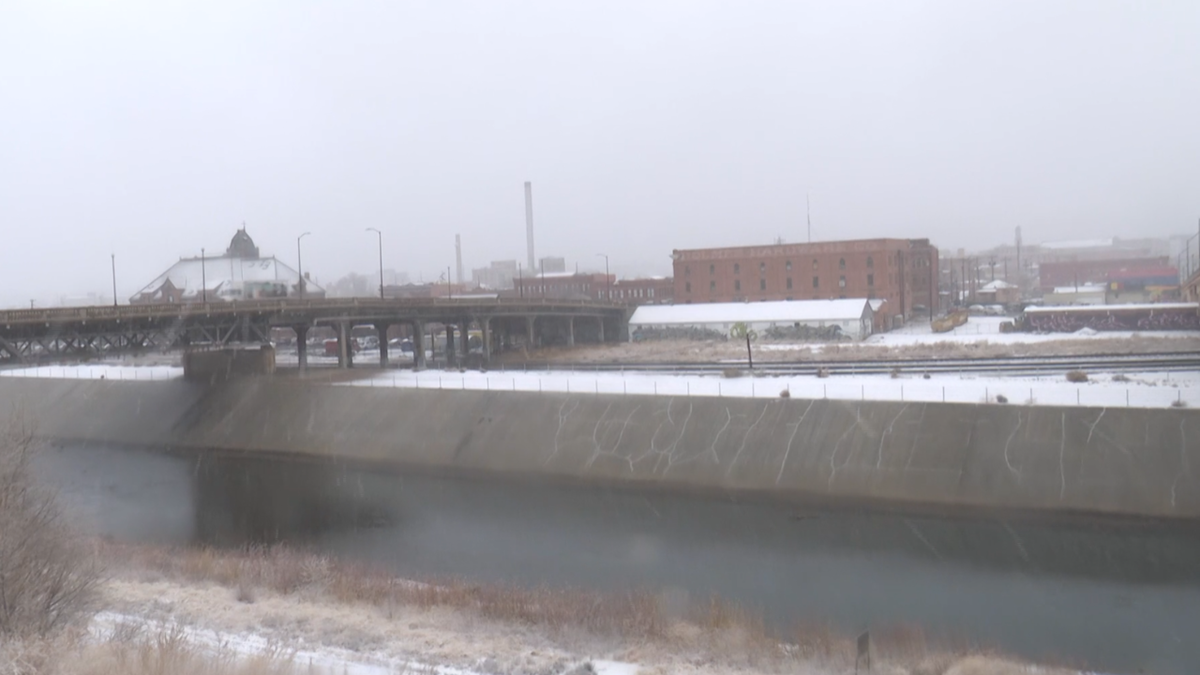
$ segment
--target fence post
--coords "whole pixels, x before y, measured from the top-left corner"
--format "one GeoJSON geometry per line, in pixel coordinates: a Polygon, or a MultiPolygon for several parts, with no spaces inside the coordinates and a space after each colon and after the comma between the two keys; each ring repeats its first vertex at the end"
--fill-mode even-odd
{"type": "Polygon", "coordinates": [[[823,399],[827,399],[828,398],[827,393],[827,384],[823,384],[823,399]]]}
{"type": "Polygon", "coordinates": [[[690,382],[685,382],[686,390],[686,394],[690,396],[690,382]]]}
{"type": "Polygon", "coordinates": [[[654,384],[654,394],[656,395],[658,394],[657,387],[657,381],[654,381],[653,386],[654,384]]]}
{"type": "Polygon", "coordinates": [[[861,393],[861,400],[865,401],[865,385],[860,385],[861,393]]]}
{"type": "Polygon", "coordinates": [[[718,380],[718,396],[721,397],[723,396],[722,388],[722,384],[720,380],[718,380]]]}
{"type": "Polygon", "coordinates": [[[595,381],[594,379],[595,387],[595,392],[598,396],[598,379],[596,379],[595,381]]]}
{"type": "Polygon", "coordinates": [[[442,378],[439,374],[438,381],[439,389],[440,391],[443,387],[443,383],[442,378]]]}
{"type": "Polygon", "coordinates": [[[516,391],[515,378],[513,378],[512,381],[512,389],[514,392],[516,391]]]}
{"type": "Polygon", "coordinates": [[[757,383],[752,380],[752,397],[756,397],[756,384],[757,383]]]}
{"type": "Polygon", "coordinates": [[[904,402],[905,398],[904,391],[904,387],[902,384],[900,388],[901,397],[901,401],[904,402]]]}
{"type": "Polygon", "coordinates": [[[1080,403],[1081,397],[1081,392],[1079,388],[1077,388],[1077,406],[1082,404],[1080,403]]]}
{"type": "Polygon", "coordinates": [[[1127,408],[1130,407],[1130,397],[1129,390],[1127,387],[1126,392],[1126,404],[1127,408]]]}
{"type": "Polygon", "coordinates": [[[623,378],[623,394],[627,396],[627,383],[623,378]]]}
{"type": "Polygon", "coordinates": [[[985,400],[986,402],[990,402],[990,389],[987,387],[985,387],[985,400]]]}

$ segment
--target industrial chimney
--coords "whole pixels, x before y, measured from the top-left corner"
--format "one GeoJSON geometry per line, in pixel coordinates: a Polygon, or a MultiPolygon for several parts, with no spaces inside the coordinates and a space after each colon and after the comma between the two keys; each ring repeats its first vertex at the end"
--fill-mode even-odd
{"type": "Polygon", "coordinates": [[[527,233],[527,269],[534,270],[535,266],[534,231],[533,226],[532,189],[531,182],[527,181],[524,183],[525,195],[526,223],[527,233]]]}
{"type": "Polygon", "coordinates": [[[461,244],[461,235],[456,234],[456,282],[460,285],[464,284],[463,275],[462,253],[461,244]]]}

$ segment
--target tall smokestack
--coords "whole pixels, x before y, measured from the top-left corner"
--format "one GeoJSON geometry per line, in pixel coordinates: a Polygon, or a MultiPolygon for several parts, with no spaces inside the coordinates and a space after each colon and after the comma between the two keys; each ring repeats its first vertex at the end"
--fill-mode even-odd
{"type": "Polygon", "coordinates": [[[532,189],[531,182],[527,181],[524,183],[527,236],[527,265],[530,270],[535,269],[535,259],[532,198],[532,189]]]}
{"type": "Polygon", "coordinates": [[[464,283],[463,276],[462,251],[461,246],[461,235],[456,234],[456,283],[460,284],[460,285],[464,283]]]}

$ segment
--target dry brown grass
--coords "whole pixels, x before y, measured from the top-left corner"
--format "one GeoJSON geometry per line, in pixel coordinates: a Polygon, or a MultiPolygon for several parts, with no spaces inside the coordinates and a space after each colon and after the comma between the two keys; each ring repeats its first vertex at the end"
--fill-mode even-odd
{"type": "Polygon", "coordinates": [[[97,641],[82,633],[60,633],[52,637],[30,638],[0,643],[0,675],[109,675],[119,673],[123,675],[291,675],[308,672],[307,668],[295,667],[286,651],[273,651],[252,655],[242,654],[226,649],[208,649],[196,645],[179,629],[164,629],[149,635],[136,631],[116,634],[110,639],[97,641]]]}
{"type": "Polygon", "coordinates": [[[237,590],[239,597],[253,601],[255,588],[285,595],[304,593],[340,602],[366,604],[384,608],[410,606],[426,609],[449,608],[469,611],[485,618],[547,628],[578,628],[604,635],[664,637],[668,622],[655,595],[641,590],[613,593],[546,587],[527,588],[503,584],[471,584],[453,578],[418,582],[399,579],[378,568],[281,547],[223,551],[207,548],[166,548],[105,544],[105,558],[122,561],[132,569],[150,570],[171,579],[195,582],[212,582],[237,590]]]}
{"type": "MultiPolygon", "coordinates": [[[[286,548],[259,548],[237,551],[107,544],[102,552],[106,558],[122,561],[127,574],[185,582],[215,583],[233,590],[237,595],[265,593],[299,596],[305,600],[374,606],[386,619],[406,608],[455,611],[509,625],[522,625],[548,636],[599,636],[657,654],[691,654],[712,664],[768,672],[787,672],[801,665],[836,672],[854,669],[855,639],[826,624],[805,624],[782,636],[767,625],[760,613],[712,598],[702,602],[673,602],[645,591],[606,593],[560,588],[470,584],[451,579],[421,582],[399,579],[380,569],[286,548]]],[[[920,627],[902,624],[872,628],[872,658],[888,672],[941,675],[970,653],[959,646],[930,641],[920,627]]]]}
{"type": "Polygon", "coordinates": [[[91,552],[71,533],[53,492],[35,483],[32,464],[36,449],[31,428],[18,414],[0,433],[0,639],[44,635],[61,629],[86,616],[92,604],[100,577],[91,552]]]}

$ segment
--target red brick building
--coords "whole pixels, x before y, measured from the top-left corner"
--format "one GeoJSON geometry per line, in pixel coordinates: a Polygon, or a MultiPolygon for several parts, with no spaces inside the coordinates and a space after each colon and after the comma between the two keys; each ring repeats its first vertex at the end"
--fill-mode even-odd
{"type": "Polygon", "coordinates": [[[649,278],[623,279],[615,282],[611,288],[611,300],[615,302],[633,305],[672,304],[674,299],[674,282],[672,278],[666,277],[653,277],[649,278]]]}
{"type": "Polygon", "coordinates": [[[1168,256],[1155,257],[1043,261],[1039,267],[1039,282],[1041,289],[1045,292],[1059,287],[1106,282],[1110,274],[1128,269],[1163,268],[1171,266],[1168,256]]]}
{"type": "Polygon", "coordinates": [[[883,299],[887,301],[882,310],[892,323],[909,319],[914,315],[927,315],[938,299],[934,273],[938,268],[938,251],[925,239],[873,239],[861,240],[674,251],[674,299],[677,304],[691,303],[854,298],[883,299]]]}
{"type": "Polygon", "coordinates": [[[514,279],[514,291],[517,296],[527,298],[585,299],[600,300],[608,288],[615,285],[615,278],[601,273],[578,273],[566,272],[548,273],[514,279]]]}

